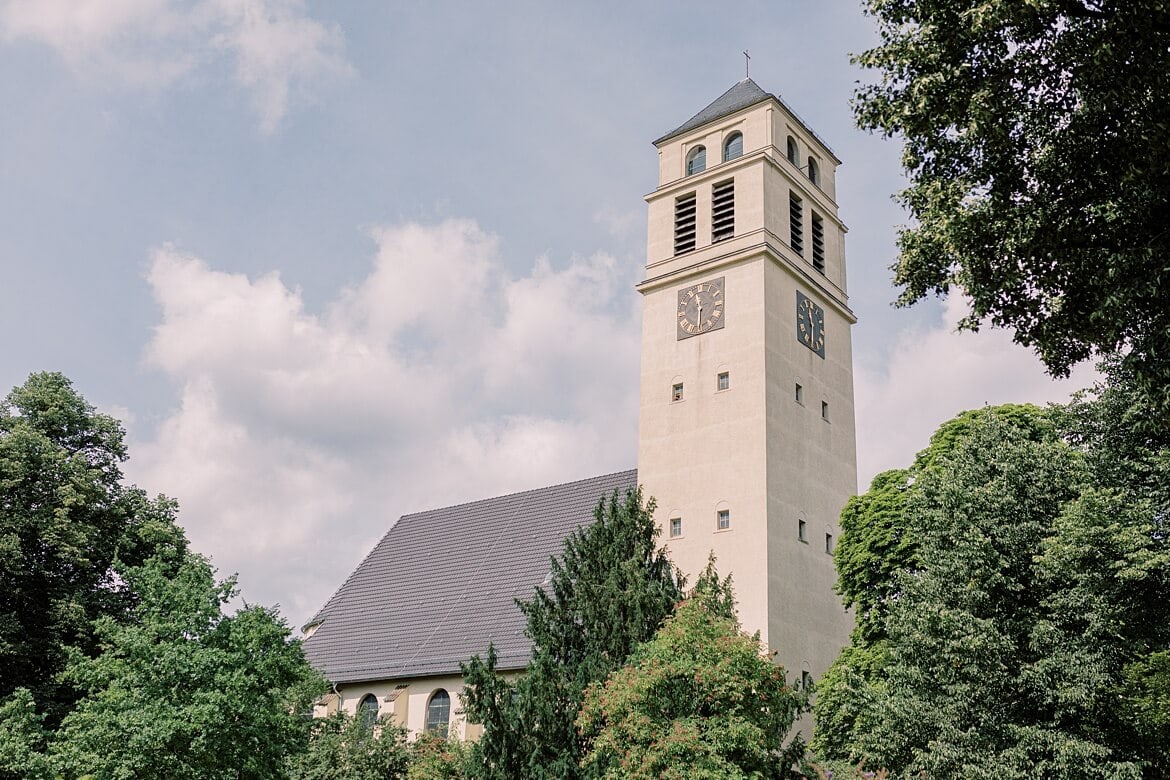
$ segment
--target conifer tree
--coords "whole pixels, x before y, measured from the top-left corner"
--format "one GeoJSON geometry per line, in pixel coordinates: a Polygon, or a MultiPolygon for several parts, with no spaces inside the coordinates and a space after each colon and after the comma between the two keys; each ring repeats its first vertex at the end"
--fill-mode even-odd
{"type": "Polygon", "coordinates": [[[635,647],[651,638],[682,596],[682,576],[656,544],[658,531],[652,519],[653,500],[644,504],[639,489],[619,495],[617,491],[599,502],[593,523],[575,531],[566,541],[562,554],[552,560],[552,574],[546,587],[536,589],[531,600],[517,603],[527,619],[527,634],[533,642],[533,655],[524,674],[512,686],[495,671],[495,648],[488,648],[486,661],[477,656],[464,665],[465,703],[468,719],[485,727],[484,737],[476,746],[478,770],[486,778],[576,778],[585,776],[578,765],[594,735],[578,732],[575,722],[585,689],[622,666],[635,647]]]}

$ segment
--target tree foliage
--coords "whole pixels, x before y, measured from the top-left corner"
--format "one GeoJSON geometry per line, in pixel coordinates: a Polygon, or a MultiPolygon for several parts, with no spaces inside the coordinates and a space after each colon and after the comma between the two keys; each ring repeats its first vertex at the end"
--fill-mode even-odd
{"type": "Polygon", "coordinates": [[[622,496],[616,492],[598,504],[594,522],[570,535],[560,556],[553,559],[548,586],[535,589],[532,600],[517,603],[527,618],[527,634],[533,642],[533,655],[524,674],[512,686],[495,671],[495,649],[489,648],[485,661],[477,656],[464,666],[465,702],[468,721],[485,725],[485,733],[475,748],[478,771],[489,778],[573,778],[582,776],[579,763],[594,736],[587,730],[579,733],[575,721],[586,688],[620,667],[638,644],[651,638],[682,596],[682,577],[656,545],[658,532],[652,517],[653,503],[644,504],[639,490],[622,496]]]}
{"type": "Polygon", "coordinates": [[[915,222],[900,232],[895,282],[903,288],[899,301],[904,306],[957,285],[970,297],[971,313],[964,325],[975,328],[984,320],[1015,331],[1016,341],[1033,347],[1052,373],[1064,376],[1077,361],[1125,347],[1143,392],[1154,397],[1164,421],[1170,408],[1170,309],[1165,304],[1170,272],[1170,100],[1170,11],[1162,0],[956,0],[952,2],[866,0],[867,10],[877,21],[881,44],[855,58],[880,74],[877,82],[859,89],[854,103],[859,126],[903,139],[903,162],[911,184],[900,196],[915,222]]]}
{"type": "Polygon", "coordinates": [[[113,418],[97,413],[61,374],[34,374],[0,403],[0,669],[0,699],[23,687],[29,691],[53,728],[75,700],[78,693],[59,679],[70,646],[92,656],[97,650],[93,624],[100,616],[119,621],[131,613],[137,595],[114,572],[115,563],[137,566],[153,555],[175,567],[186,552],[186,539],[174,522],[175,504],[163,498],[150,499],[139,489],[122,485],[120,465],[126,458],[122,427],[113,418]]]}
{"type": "Polygon", "coordinates": [[[288,764],[290,780],[406,780],[410,762],[410,749],[407,743],[406,729],[387,718],[380,719],[375,728],[371,728],[356,717],[340,712],[325,718],[317,718],[311,723],[308,750],[290,757],[288,764]]]}
{"type": "Polygon", "coordinates": [[[683,602],[652,639],[639,647],[624,667],[613,673],[604,684],[594,684],[588,691],[577,723],[583,733],[597,734],[583,763],[594,776],[615,780],[658,778],[723,780],[796,777],[791,768],[803,756],[804,744],[798,735],[785,745],[785,736],[808,702],[804,693],[787,686],[784,669],[770,660],[756,637],[743,634],[735,620],[709,608],[720,603],[701,594],[683,602]]]}
{"type": "Polygon", "coordinates": [[[84,693],[53,738],[49,749],[55,765],[68,777],[92,775],[113,780],[181,778],[268,778],[281,776],[286,758],[305,748],[311,700],[323,690],[323,681],[310,669],[298,643],[290,638],[290,628],[269,609],[246,606],[229,617],[221,609],[235,593],[232,581],[217,583],[206,560],[189,553],[177,571],[154,559],[120,573],[141,599],[127,622],[102,617],[96,626],[102,652],[91,658],[79,652],[73,653],[64,675],[84,693]]]}
{"type": "Polygon", "coordinates": [[[817,688],[815,749],[822,757],[892,769],[897,776],[1030,777],[1164,777],[1170,769],[1165,694],[1170,688],[1165,652],[1170,643],[1170,540],[1165,533],[1170,476],[1167,434],[1156,426],[1125,426],[1124,420],[1150,420],[1148,400],[1123,360],[1106,362],[1107,381],[1066,408],[1023,415],[994,410],[962,417],[942,428],[903,479],[876,479],[868,501],[852,517],[852,543],[858,547],[840,570],[844,595],[872,581],[880,597],[868,602],[870,623],[860,621],[852,642],[817,688]],[[899,525],[910,545],[900,547],[880,544],[899,525]],[[891,483],[901,487],[893,499],[887,490],[891,483]]]}

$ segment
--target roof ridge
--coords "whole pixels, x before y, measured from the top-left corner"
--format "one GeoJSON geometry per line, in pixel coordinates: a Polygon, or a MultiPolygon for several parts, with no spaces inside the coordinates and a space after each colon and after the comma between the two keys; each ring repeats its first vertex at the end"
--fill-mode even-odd
{"type": "Polygon", "coordinates": [[[399,520],[411,517],[460,508],[477,504],[552,490],[577,484],[625,474],[638,471],[636,468],[630,468],[550,485],[511,492],[453,504],[404,514],[400,516],[399,520]]]}

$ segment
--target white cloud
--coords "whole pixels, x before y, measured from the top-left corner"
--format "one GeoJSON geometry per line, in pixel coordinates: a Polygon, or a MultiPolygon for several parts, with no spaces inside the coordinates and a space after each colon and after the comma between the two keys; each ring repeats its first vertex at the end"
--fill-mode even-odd
{"type": "Polygon", "coordinates": [[[859,364],[855,369],[859,488],[865,490],[873,476],[883,470],[908,466],[917,452],[925,447],[937,426],[964,410],[1005,403],[1045,403],[1067,401],[1072,392],[1092,384],[1097,375],[1090,364],[1081,365],[1068,380],[1056,381],[1046,374],[1034,352],[1013,342],[1009,331],[988,328],[976,333],[955,331],[957,324],[967,311],[966,301],[955,292],[945,302],[943,324],[927,330],[912,329],[901,332],[887,355],[883,371],[874,371],[859,364]]]}
{"type": "Polygon", "coordinates": [[[145,358],[182,387],[180,405],[162,424],[152,441],[134,443],[129,475],[140,485],[176,496],[194,548],[211,554],[223,572],[240,571],[246,599],[282,603],[293,620],[305,620],[401,513],[632,467],[635,454],[639,302],[631,287],[638,268],[624,269],[605,255],[574,259],[561,269],[540,258],[528,275],[513,279],[504,270],[496,239],[469,221],[450,220],[434,226],[408,224],[373,232],[379,248],[367,278],[343,291],[319,314],[306,311],[299,291],[288,288],[276,273],[254,278],[221,272],[169,245],[156,249],[147,278],[162,311],[145,358]]]}
{"type": "Polygon", "coordinates": [[[0,0],[0,41],[30,40],[50,47],[79,75],[129,87],[162,87],[213,63],[224,54],[235,62],[235,81],[250,92],[263,132],[275,131],[288,109],[291,97],[304,94],[319,81],[350,71],[342,53],[345,44],[340,29],[307,17],[301,0],[201,0],[192,3],[179,0],[0,0]]]}

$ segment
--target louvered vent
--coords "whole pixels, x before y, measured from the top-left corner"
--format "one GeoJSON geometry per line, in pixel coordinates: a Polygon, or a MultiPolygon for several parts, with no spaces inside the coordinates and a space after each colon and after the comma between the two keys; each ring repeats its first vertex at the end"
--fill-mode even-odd
{"type": "Polygon", "coordinates": [[[735,223],[734,204],[734,179],[713,186],[712,195],[713,200],[712,211],[712,241],[716,242],[730,238],[734,236],[735,223]]]}
{"type": "Polygon", "coordinates": [[[675,209],[675,239],[674,246],[675,254],[680,254],[694,249],[696,245],[696,197],[693,192],[677,199],[675,209]]]}
{"type": "Polygon", "coordinates": [[[801,199],[793,194],[790,194],[790,247],[798,254],[803,255],[803,230],[802,203],[801,199]]]}
{"type": "Polygon", "coordinates": [[[812,244],[812,262],[814,269],[823,274],[825,273],[825,257],[824,228],[822,218],[814,213],[811,222],[812,244]]]}

